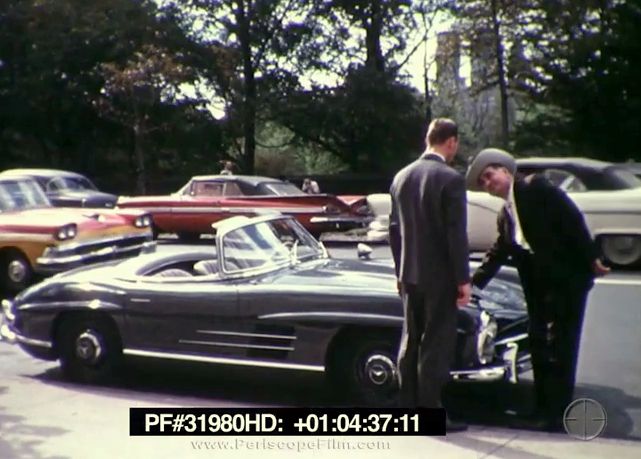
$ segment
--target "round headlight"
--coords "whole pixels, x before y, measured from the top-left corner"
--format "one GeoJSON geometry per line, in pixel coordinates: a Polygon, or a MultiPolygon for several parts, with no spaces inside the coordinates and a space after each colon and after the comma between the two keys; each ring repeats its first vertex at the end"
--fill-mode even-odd
{"type": "Polygon", "coordinates": [[[67,234],[66,229],[67,228],[63,227],[59,229],[58,229],[55,235],[57,239],[62,240],[68,239],[67,238],[67,234]]]}
{"type": "Polygon", "coordinates": [[[74,225],[69,225],[66,229],[66,235],[68,239],[74,238],[77,234],[77,227],[74,225]]]}

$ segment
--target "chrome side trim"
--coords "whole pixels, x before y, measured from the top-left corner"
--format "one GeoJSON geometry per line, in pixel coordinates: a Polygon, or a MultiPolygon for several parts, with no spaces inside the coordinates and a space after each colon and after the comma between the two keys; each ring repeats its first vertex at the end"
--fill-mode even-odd
{"type": "Polygon", "coordinates": [[[325,372],[325,367],[322,365],[311,365],[288,363],[271,362],[258,360],[244,359],[238,359],[219,357],[211,357],[195,355],[170,353],[164,352],[140,350],[138,349],[124,349],[123,353],[127,355],[134,356],[152,358],[161,358],[175,360],[234,365],[286,369],[321,372],[325,372]]]}
{"type": "Polygon", "coordinates": [[[490,382],[505,379],[507,371],[505,366],[493,366],[495,367],[482,368],[471,370],[456,370],[450,372],[451,377],[455,380],[477,381],[490,382]]]}
{"type": "Polygon", "coordinates": [[[15,333],[15,337],[18,342],[29,345],[46,348],[48,349],[52,348],[52,344],[50,341],[38,340],[26,337],[15,333]]]}
{"type": "Polygon", "coordinates": [[[96,300],[80,301],[70,301],[62,302],[58,301],[48,302],[26,303],[16,307],[20,310],[43,309],[55,309],[63,307],[66,308],[72,307],[81,308],[85,308],[93,310],[119,310],[122,308],[117,304],[95,299],[96,300]]]}
{"type": "Polygon", "coordinates": [[[131,298],[130,301],[134,303],[150,303],[151,301],[150,299],[146,298],[131,298]]]}
{"type": "Polygon", "coordinates": [[[297,319],[336,318],[354,318],[380,320],[389,320],[401,323],[403,322],[403,318],[398,316],[392,316],[380,314],[345,313],[341,312],[302,312],[298,313],[278,313],[262,315],[257,318],[262,319],[297,319]]]}
{"type": "Polygon", "coordinates": [[[192,340],[179,340],[179,343],[184,344],[209,345],[209,346],[226,347],[238,348],[271,350],[286,351],[293,351],[294,347],[274,346],[247,344],[228,343],[208,341],[192,340]]]}
{"type": "Polygon", "coordinates": [[[369,222],[371,218],[359,216],[346,216],[339,215],[335,216],[315,216],[310,219],[310,223],[314,224],[319,223],[354,223],[363,224],[369,222]]]}
{"type": "Polygon", "coordinates": [[[295,340],[298,338],[295,336],[289,336],[268,334],[254,333],[233,332],[227,331],[203,330],[197,330],[197,333],[217,335],[249,337],[263,338],[276,339],[295,340]]]}

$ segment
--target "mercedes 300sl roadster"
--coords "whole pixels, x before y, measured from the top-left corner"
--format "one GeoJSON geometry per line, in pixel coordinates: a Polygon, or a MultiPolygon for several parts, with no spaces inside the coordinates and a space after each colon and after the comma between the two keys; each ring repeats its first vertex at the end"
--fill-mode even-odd
{"type": "MultiPolygon", "coordinates": [[[[396,386],[395,360],[403,318],[393,270],[390,262],[331,259],[323,246],[296,220],[289,216],[234,217],[216,224],[215,244],[169,254],[145,254],[132,259],[66,272],[30,288],[11,300],[3,301],[4,323],[1,334],[37,358],[59,359],[65,375],[75,381],[90,382],[112,375],[125,356],[130,356],[325,372],[361,401],[378,402],[392,399],[396,386]]],[[[513,279],[494,280],[474,305],[460,309],[455,379],[478,380],[510,379],[515,382],[520,370],[527,367],[527,353],[523,351],[526,323],[522,292],[513,279]]]]}

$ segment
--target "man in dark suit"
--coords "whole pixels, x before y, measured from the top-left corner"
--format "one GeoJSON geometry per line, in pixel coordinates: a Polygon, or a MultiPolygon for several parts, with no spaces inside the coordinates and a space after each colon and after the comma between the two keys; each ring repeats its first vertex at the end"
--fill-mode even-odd
{"type": "Polygon", "coordinates": [[[609,271],[599,260],[597,250],[581,213],[573,202],[563,191],[547,182],[543,177],[531,176],[524,179],[515,179],[516,164],[512,156],[503,150],[490,148],[481,151],[471,164],[467,174],[467,187],[472,190],[484,190],[507,201],[498,216],[499,238],[486,255],[482,264],[473,275],[472,284],[482,289],[510,257],[517,268],[525,295],[529,314],[529,337],[534,375],[536,403],[535,411],[524,425],[549,430],[556,430],[561,426],[562,416],[572,397],[580,334],[587,295],[592,286],[595,275],[603,275],[609,271]]]}
{"type": "MultiPolygon", "coordinates": [[[[401,405],[409,407],[441,408],[441,389],[448,379],[455,352],[456,341],[457,307],[468,303],[470,296],[468,245],[466,226],[466,197],[464,177],[449,166],[458,149],[458,127],[451,119],[435,119],[430,125],[426,136],[427,150],[416,160],[397,173],[391,186],[392,208],[390,218],[389,235],[400,293],[403,299],[405,318],[399,352],[398,363],[401,405]]],[[[466,426],[447,419],[447,431],[463,430],[466,426]]]]}

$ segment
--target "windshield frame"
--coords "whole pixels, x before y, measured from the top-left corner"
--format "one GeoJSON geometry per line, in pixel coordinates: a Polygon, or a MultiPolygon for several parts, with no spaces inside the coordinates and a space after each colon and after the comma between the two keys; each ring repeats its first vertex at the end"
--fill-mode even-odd
{"type": "MultiPolygon", "coordinates": [[[[221,274],[226,278],[235,277],[247,277],[276,271],[286,267],[291,267],[307,261],[330,258],[323,244],[317,240],[292,216],[275,215],[262,217],[248,218],[243,224],[225,225],[216,232],[216,249],[219,254],[219,266],[221,274]],[[254,227],[262,231],[261,225],[271,225],[275,222],[283,222],[295,233],[299,241],[304,242],[306,246],[316,250],[306,253],[301,253],[301,244],[297,244],[296,250],[292,250],[281,241],[277,242],[272,253],[286,253],[289,255],[275,260],[270,256],[263,256],[262,259],[271,260],[259,265],[246,268],[228,269],[226,262],[232,258],[228,253],[233,249],[228,243],[228,239],[231,233],[254,227]]],[[[260,246],[259,241],[253,240],[252,253],[260,246]]],[[[261,249],[266,253],[268,248],[261,249]]],[[[268,241],[261,239],[263,243],[268,241]]]]}

